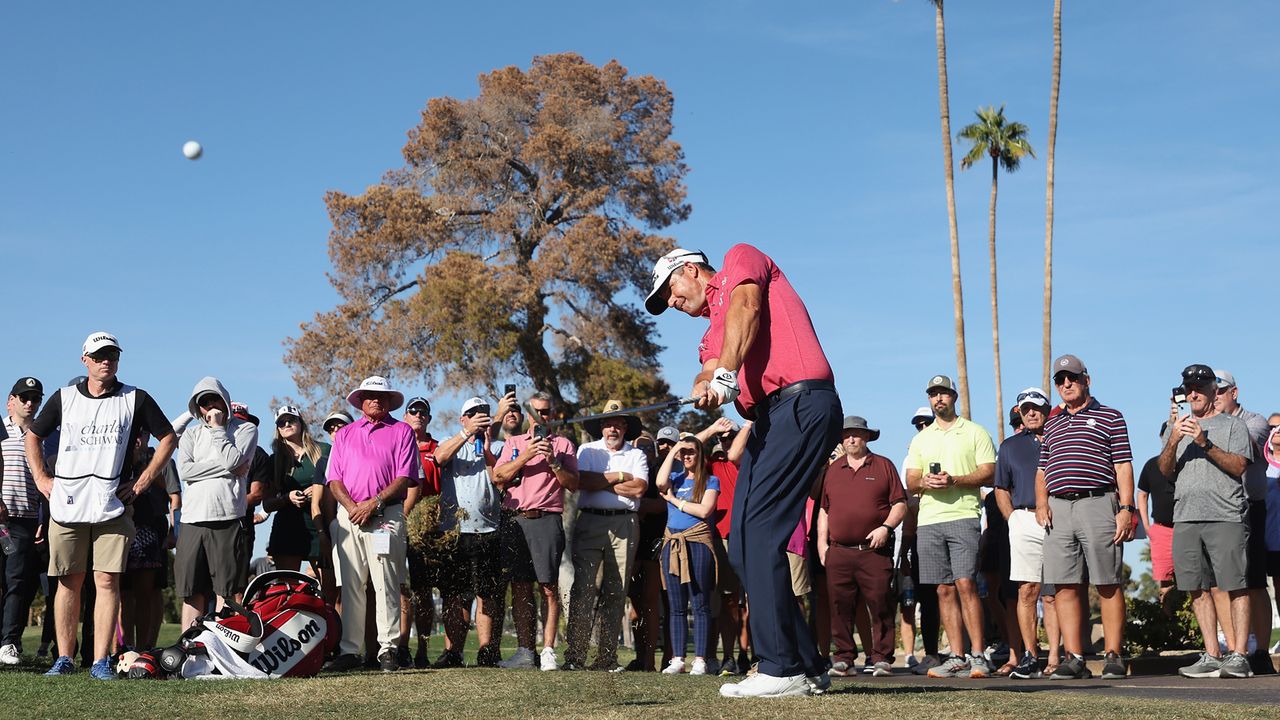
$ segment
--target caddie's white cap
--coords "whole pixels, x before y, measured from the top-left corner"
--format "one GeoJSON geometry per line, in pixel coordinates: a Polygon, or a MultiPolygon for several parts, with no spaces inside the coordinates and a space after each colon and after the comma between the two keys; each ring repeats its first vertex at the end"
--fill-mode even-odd
{"type": "Polygon", "coordinates": [[[700,251],[694,251],[678,248],[662,256],[655,264],[652,277],[653,285],[645,303],[646,310],[653,315],[658,315],[665,311],[666,306],[658,296],[672,274],[689,262],[709,264],[706,255],[700,251]]]}
{"type": "Polygon", "coordinates": [[[117,338],[113,335],[104,331],[98,331],[90,334],[85,340],[82,347],[82,354],[86,355],[91,354],[103,348],[112,347],[122,351],[117,338]]]}

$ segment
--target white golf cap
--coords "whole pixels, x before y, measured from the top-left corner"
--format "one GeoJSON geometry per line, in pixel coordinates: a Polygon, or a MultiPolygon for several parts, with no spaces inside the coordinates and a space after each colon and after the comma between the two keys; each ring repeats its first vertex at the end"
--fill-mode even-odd
{"type": "Polygon", "coordinates": [[[352,417],[344,411],[339,410],[331,413],[325,418],[322,424],[322,428],[327,432],[329,427],[332,422],[340,422],[345,425],[353,423],[352,417]]]}
{"type": "Polygon", "coordinates": [[[1226,370],[1215,368],[1213,370],[1216,377],[1217,386],[1219,390],[1224,390],[1232,388],[1236,386],[1233,374],[1226,370]]]}
{"type": "Polygon", "coordinates": [[[85,340],[82,347],[82,354],[86,355],[91,354],[103,348],[112,347],[122,351],[117,338],[113,335],[104,331],[97,331],[89,335],[85,340]]]}
{"type": "Polygon", "coordinates": [[[295,417],[301,420],[302,417],[300,409],[296,406],[290,405],[285,405],[278,407],[275,411],[275,419],[278,420],[284,416],[290,416],[295,417]]]}
{"type": "Polygon", "coordinates": [[[390,396],[390,402],[385,411],[392,412],[398,409],[403,405],[404,399],[403,393],[393,389],[387,379],[381,376],[371,376],[364,379],[358,388],[350,392],[347,397],[347,402],[357,409],[361,409],[361,404],[365,393],[382,393],[390,396]]]}
{"type": "Polygon", "coordinates": [[[705,264],[709,264],[706,255],[700,251],[695,251],[678,248],[663,256],[655,263],[653,274],[653,285],[645,303],[646,310],[653,315],[658,315],[665,311],[666,306],[658,296],[672,274],[689,262],[705,264]]]}
{"type": "Polygon", "coordinates": [[[1040,387],[1029,387],[1018,394],[1016,400],[1016,407],[1020,408],[1024,405],[1029,404],[1048,409],[1051,405],[1046,393],[1040,387]]]}
{"type": "Polygon", "coordinates": [[[461,414],[465,414],[474,408],[483,407],[487,408],[489,405],[488,401],[480,397],[472,397],[464,402],[461,409],[461,414]]]}
{"type": "Polygon", "coordinates": [[[911,421],[912,425],[921,420],[929,419],[930,420],[934,419],[934,414],[929,406],[922,406],[917,409],[912,417],[911,421]]]}

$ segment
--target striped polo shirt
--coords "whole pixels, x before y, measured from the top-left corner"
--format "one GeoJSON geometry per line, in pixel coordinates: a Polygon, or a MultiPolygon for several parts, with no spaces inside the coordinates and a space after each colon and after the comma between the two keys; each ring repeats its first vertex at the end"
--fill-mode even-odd
{"type": "Polygon", "coordinates": [[[35,518],[39,516],[41,498],[26,460],[24,445],[25,431],[18,427],[11,418],[6,418],[3,427],[7,436],[0,444],[0,450],[3,456],[3,485],[0,497],[12,517],[35,518]]]}
{"type": "Polygon", "coordinates": [[[1091,398],[1085,407],[1073,414],[1064,410],[1050,417],[1045,425],[1038,468],[1044,471],[1047,490],[1052,495],[1074,492],[1114,488],[1116,484],[1115,464],[1132,462],[1132,454],[1125,421],[1121,413],[1091,398]]]}

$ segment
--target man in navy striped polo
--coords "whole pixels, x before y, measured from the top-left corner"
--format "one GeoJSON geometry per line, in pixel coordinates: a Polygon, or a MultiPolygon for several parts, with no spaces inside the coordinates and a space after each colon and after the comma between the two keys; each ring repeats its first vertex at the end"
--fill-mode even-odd
{"type": "Polygon", "coordinates": [[[1082,615],[1087,594],[1086,577],[1094,583],[1099,593],[1105,645],[1104,679],[1122,679],[1128,671],[1120,656],[1125,612],[1122,584],[1123,542],[1133,539],[1135,517],[1132,454],[1125,421],[1120,411],[1100,404],[1090,393],[1091,378],[1083,362],[1074,355],[1063,355],[1053,362],[1053,378],[1064,407],[1046,421],[1036,482],[1036,517],[1047,532],[1043,547],[1043,582],[1057,585],[1057,608],[1066,657],[1050,679],[1075,679],[1092,677],[1083,659],[1082,615]]]}

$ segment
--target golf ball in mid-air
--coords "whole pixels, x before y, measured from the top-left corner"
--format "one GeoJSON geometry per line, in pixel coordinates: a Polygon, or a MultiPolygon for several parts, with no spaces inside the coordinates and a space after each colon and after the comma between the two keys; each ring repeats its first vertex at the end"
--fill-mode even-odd
{"type": "Polygon", "coordinates": [[[183,146],[182,151],[185,157],[191,160],[195,160],[201,157],[203,150],[201,144],[193,140],[186,142],[183,146]]]}

